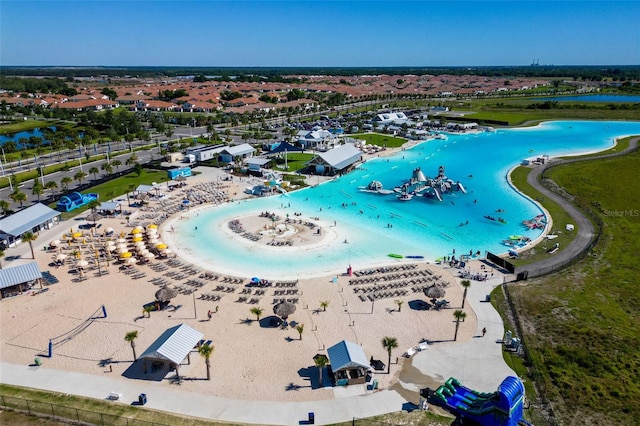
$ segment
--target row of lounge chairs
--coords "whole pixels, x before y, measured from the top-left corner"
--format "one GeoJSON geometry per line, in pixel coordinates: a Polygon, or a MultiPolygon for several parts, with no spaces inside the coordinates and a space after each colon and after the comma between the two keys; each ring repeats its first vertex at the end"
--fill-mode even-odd
{"type": "Polygon", "coordinates": [[[230,277],[225,276],[219,279],[220,282],[230,284],[241,284],[244,282],[244,278],[240,278],[230,277]]]}
{"type": "Polygon", "coordinates": [[[236,289],[233,287],[222,286],[218,285],[214,290],[215,291],[227,293],[231,293],[235,292],[236,289]]]}
{"type": "Polygon", "coordinates": [[[189,295],[197,291],[197,288],[189,286],[177,285],[173,287],[178,293],[186,295],[189,295]]]}
{"type": "Polygon", "coordinates": [[[242,296],[235,301],[238,303],[244,303],[255,304],[259,303],[260,299],[261,298],[254,298],[256,297],[249,299],[248,297],[242,296]]]}
{"type": "Polygon", "coordinates": [[[163,277],[157,277],[152,279],[148,281],[157,286],[163,287],[164,286],[168,286],[172,284],[173,284],[173,282],[163,277]]]}
{"type": "Polygon", "coordinates": [[[206,279],[212,281],[218,280],[219,276],[211,273],[210,272],[206,272],[199,275],[199,278],[206,279]]]}
{"type": "Polygon", "coordinates": [[[299,298],[274,298],[272,304],[276,305],[277,304],[285,302],[285,301],[293,304],[297,304],[299,302],[299,298]]]}
{"type": "Polygon", "coordinates": [[[405,265],[397,265],[381,267],[373,269],[361,270],[353,272],[356,277],[375,274],[382,274],[394,272],[399,271],[406,271],[411,270],[417,268],[418,264],[407,264],[405,265]]]}
{"type": "Polygon", "coordinates": [[[276,246],[291,246],[293,245],[293,241],[292,240],[288,240],[280,241],[274,239],[267,244],[267,245],[276,246]]]}
{"type": "Polygon", "coordinates": [[[432,275],[423,270],[420,271],[408,271],[403,273],[397,274],[390,274],[370,276],[359,278],[349,280],[349,285],[367,284],[369,283],[381,281],[390,281],[420,276],[428,277],[432,277],[432,275]]]}
{"type": "Polygon", "coordinates": [[[298,295],[299,290],[297,289],[292,289],[288,290],[275,290],[274,292],[274,296],[294,295],[298,295]]]}
{"type": "Polygon", "coordinates": [[[362,301],[372,301],[381,299],[386,298],[391,298],[400,297],[404,296],[408,294],[408,290],[404,289],[390,291],[374,292],[370,293],[365,296],[364,294],[359,295],[359,299],[362,301]]]}
{"type": "Polygon", "coordinates": [[[222,297],[223,296],[211,293],[202,293],[201,295],[200,293],[199,299],[209,301],[219,301],[222,297]]]}
{"type": "Polygon", "coordinates": [[[295,287],[298,283],[297,279],[296,281],[277,281],[272,285],[275,287],[295,287]]]}

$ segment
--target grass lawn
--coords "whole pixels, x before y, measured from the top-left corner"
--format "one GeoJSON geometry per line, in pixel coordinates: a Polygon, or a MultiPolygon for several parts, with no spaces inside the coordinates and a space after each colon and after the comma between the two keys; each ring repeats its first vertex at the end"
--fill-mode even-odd
{"type": "Polygon", "coordinates": [[[284,165],[284,156],[275,158],[273,160],[277,163],[273,168],[280,171],[289,172],[294,172],[305,168],[307,163],[316,155],[309,153],[305,153],[295,152],[293,153],[287,153],[287,161],[288,169],[285,170],[284,165]]]}
{"type": "Polygon", "coordinates": [[[0,125],[0,134],[11,134],[34,129],[44,127],[48,127],[56,124],[50,121],[32,120],[26,120],[22,121],[18,120],[12,123],[8,124],[4,124],[0,125]]]}
{"type": "MultiPolygon", "coordinates": [[[[573,239],[573,234],[564,232],[565,224],[574,222],[568,214],[557,204],[543,195],[527,183],[527,177],[532,168],[522,166],[518,166],[511,172],[511,179],[513,183],[518,189],[539,202],[549,213],[553,221],[550,232],[556,232],[558,236],[552,243],[559,243],[561,249],[566,248],[573,239]]],[[[511,259],[510,262],[517,266],[528,264],[544,259],[550,256],[545,249],[545,242],[520,253],[520,256],[516,259],[511,259]]],[[[578,227],[574,223],[575,227],[574,234],[578,233],[578,227]]]]}
{"type": "Polygon", "coordinates": [[[525,330],[527,347],[546,390],[546,396],[552,400],[555,412],[563,423],[579,418],[581,424],[637,424],[640,414],[640,299],[638,291],[640,272],[637,256],[640,246],[640,192],[638,188],[637,170],[640,166],[640,151],[622,157],[570,164],[554,168],[550,175],[553,180],[580,199],[597,207],[604,224],[603,236],[591,255],[566,270],[548,277],[533,280],[509,287],[525,330]]]}
{"type": "MultiPolygon", "coordinates": [[[[131,173],[93,187],[82,192],[99,193],[99,201],[105,201],[126,194],[130,186],[134,188],[141,184],[145,184],[149,185],[153,182],[159,183],[168,181],[168,177],[166,171],[159,171],[143,169],[142,173],[139,177],[136,173],[131,173]]],[[[63,212],[60,219],[66,220],[76,216],[87,210],[88,208],[86,205],[70,212],[63,212]]],[[[125,202],[122,209],[127,209],[128,204],[125,202]]],[[[55,203],[48,206],[55,209],[55,203]]]]}
{"type": "Polygon", "coordinates": [[[403,138],[396,137],[388,135],[375,133],[362,133],[358,134],[352,134],[347,136],[357,139],[365,140],[368,144],[382,146],[386,146],[390,148],[394,148],[402,146],[403,144],[407,142],[407,139],[403,138]]]}

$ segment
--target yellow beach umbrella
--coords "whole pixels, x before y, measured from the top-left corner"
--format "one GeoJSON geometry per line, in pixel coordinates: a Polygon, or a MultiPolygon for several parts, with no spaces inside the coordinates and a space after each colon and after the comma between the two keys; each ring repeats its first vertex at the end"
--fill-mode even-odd
{"type": "Polygon", "coordinates": [[[134,228],[131,232],[132,235],[140,234],[143,231],[140,229],[134,228]]]}
{"type": "Polygon", "coordinates": [[[152,223],[153,224],[148,225],[148,227],[146,228],[151,229],[157,229],[158,227],[157,225],[152,223]]]}
{"type": "Polygon", "coordinates": [[[83,233],[82,235],[82,232],[76,232],[72,234],[73,238],[78,238],[82,237],[83,233]]]}
{"type": "Polygon", "coordinates": [[[169,247],[166,244],[162,243],[158,244],[156,246],[157,249],[162,250],[166,249],[169,247]]]}
{"type": "Polygon", "coordinates": [[[130,252],[124,252],[120,254],[120,258],[128,258],[132,257],[132,253],[130,252]]]}
{"type": "Polygon", "coordinates": [[[132,240],[135,244],[135,242],[139,242],[143,241],[143,238],[140,236],[135,236],[132,240]]]}

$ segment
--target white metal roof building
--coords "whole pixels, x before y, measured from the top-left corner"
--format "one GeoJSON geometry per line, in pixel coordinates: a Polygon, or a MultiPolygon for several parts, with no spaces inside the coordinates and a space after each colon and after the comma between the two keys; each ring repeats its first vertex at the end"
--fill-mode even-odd
{"type": "Polygon", "coordinates": [[[225,147],[220,151],[220,158],[222,162],[228,163],[233,162],[236,157],[244,159],[252,156],[256,149],[249,144],[245,143],[240,145],[225,147]]]}
{"type": "Polygon", "coordinates": [[[402,112],[392,112],[388,113],[384,113],[378,114],[371,120],[375,123],[379,125],[396,124],[401,124],[405,123],[409,121],[408,117],[402,112]]]}
{"type": "Polygon", "coordinates": [[[194,155],[197,162],[201,162],[209,160],[217,157],[219,153],[227,147],[221,144],[216,145],[200,145],[195,147],[187,148],[185,155],[194,155]]]}
{"type": "Polygon", "coordinates": [[[7,268],[0,269],[0,299],[15,292],[23,291],[22,285],[30,283],[37,280],[42,279],[42,274],[36,261],[24,264],[7,268]]]}
{"type": "Polygon", "coordinates": [[[143,353],[139,358],[167,361],[179,365],[189,354],[202,338],[203,334],[196,330],[185,324],[181,324],[168,329],[151,344],[143,353]]]}
{"type": "Polygon", "coordinates": [[[1,220],[0,221],[0,239],[7,240],[7,245],[12,246],[20,239],[21,235],[28,231],[37,232],[43,229],[49,229],[53,226],[59,223],[60,212],[52,209],[42,203],[38,203],[34,205],[13,214],[1,220]]]}
{"type": "Polygon", "coordinates": [[[366,356],[362,347],[350,341],[344,340],[328,348],[327,352],[331,368],[335,376],[337,385],[360,384],[365,383],[367,373],[371,368],[369,361],[366,356]]]}
{"type": "Polygon", "coordinates": [[[309,167],[313,168],[316,174],[325,175],[334,175],[342,172],[351,166],[362,158],[362,152],[352,144],[345,144],[334,148],[326,152],[318,154],[318,155],[307,163],[309,167]]]}

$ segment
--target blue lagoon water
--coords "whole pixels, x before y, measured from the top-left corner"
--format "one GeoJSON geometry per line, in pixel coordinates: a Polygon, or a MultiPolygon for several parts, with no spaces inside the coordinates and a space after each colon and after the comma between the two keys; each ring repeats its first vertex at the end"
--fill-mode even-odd
{"type": "MultiPolygon", "coordinates": [[[[543,230],[530,230],[521,223],[542,213],[536,204],[511,188],[506,179],[509,170],[527,158],[546,155],[553,156],[576,154],[610,148],[617,137],[640,133],[640,122],[545,122],[537,127],[501,130],[479,134],[449,135],[447,140],[430,140],[390,157],[383,157],[368,161],[355,171],[330,182],[284,195],[242,201],[186,213],[185,219],[172,221],[174,245],[186,258],[203,267],[223,272],[271,278],[327,275],[346,271],[349,264],[358,269],[382,263],[399,261],[388,257],[389,253],[424,256],[429,262],[446,255],[490,251],[503,254],[508,248],[501,243],[511,235],[524,235],[534,240],[543,230]],[[328,232],[316,237],[319,244],[297,247],[266,247],[264,241],[252,243],[229,233],[227,221],[243,216],[256,215],[264,211],[274,212],[282,217],[299,211],[305,218],[316,217],[328,232]],[[420,167],[425,175],[435,177],[440,165],[444,166],[447,177],[463,183],[468,193],[456,192],[445,194],[443,203],[420,196],[403,203],[393,195],[382,195],[363,192],[359,189],[375,179],[382,182],[385,189],[391,189],[408,180],[415,168],[420,167]],[[506,225],[484,219],[485,215],[500,216],[508,221],[506,225]]],[[[563,229],[565,224],[556,224],[553,229],[563,229]]]]}

